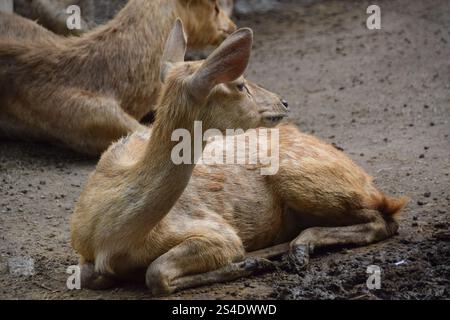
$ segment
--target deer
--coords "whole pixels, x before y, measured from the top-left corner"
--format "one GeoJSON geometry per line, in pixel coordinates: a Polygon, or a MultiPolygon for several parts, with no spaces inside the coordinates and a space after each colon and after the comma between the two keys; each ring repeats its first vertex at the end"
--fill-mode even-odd
{"type": "MultiPolygon", "coordinates": [[[[301,133],[293,124],[281,122],[288,114],[288,103],[276,95],[245,79],[243,74],[250,58],[253,37],[251,29],[240,29],[230,36],[204,61],[185,62],[186,41],[182,23],[178,20],[167,40],[161,66],[162,92],[157,104],[155,122],[146,133],[136,132],[112,145],[103,155],[84,187],[71,218],[71,245],[78,254],[82,289],[108,289],[123,280],[144,280],[152,296],[163,296],[189,288],[234,280],[273,268],[273,258],[287,252],[289,257],[299,265],[306,266],[314,250],[334,245],[365,245],[385,239],[395,234],[398,227],[397,217],[407,200],[392,198],[375,189],[370,177],[339,150],[311,136],[301,133]],[[193,133],[195,120],[202,121],[204,130],[215,128],[221,132],[228,128],[279,130],[279,170],[276,174],[263,176],[256,170],[268,164],[259,163],[215,165],[197,161],[175,164],[171,155],[176,143],[172,135],[175,129],[182,128],[193,133]],[[311,225],[294,236],[289,218],[311,225]]],[[[203,155],[208,154],[208,145],[227,147],[222,141],[228,137],[217,135],[202,144],[203,155]]],[[[248,131],[230,137],[237,139],[242,135],[249,135],[248,131]]]]}
{"type": "MultiPolygon", "coordinates": [[[[15,0],[16,10],[17,13],[33,20],[37,20],[43,26],[55,33],[66,36],[71,35],[76,35],[78,36],[88,31],[96,26],[94,19],[95,6],[93,0],[15,0]],[[70,11],[67,13],[67,8],[72,5],[76,5],[81,9],[80,28],[70,29],[67,26],[67,20],[70,16],[70,11]]],[[[231,16],[233,11],[233,0],[219,0],[219,4],[227,16],[231,16]]],[[[12,3],[13,0],[6,0],[12,3]]]]}
{"type": "Polygon", "coordinates": [[[227,17],[214,0],[130,0],[113,20],[79,37],[66,38],[58,36],[29,20],[15,15],[0,13],[0,127],[0,137],[39,140],[65,146],[82,153],[98,156],[114,141],[134,131],[145,131],[147,127],[139,122],[152,111],[160,91],[159,66],[165,40],[177,16],[184,21],[189,39],[188,46],[193,48],[219,44],[236,28],[235,24],[227,17]]]}

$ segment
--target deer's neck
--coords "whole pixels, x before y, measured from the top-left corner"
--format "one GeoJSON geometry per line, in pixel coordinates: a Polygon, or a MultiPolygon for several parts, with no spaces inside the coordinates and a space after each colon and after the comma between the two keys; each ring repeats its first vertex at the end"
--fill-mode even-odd
{"type": "MultiPolygon", "coordinates": [[[[134,181],[135,188],[139,191],[139,210],[135,211],[135,221],[141,225],[144,233],[154,227],[170,210],[177,201],[188,184],[195,166],[194,159],[189,163],[175,164],[172,158],[172,150],[180,141],[171,141],[174,130],[181,130],[186,133],[189,133],[190,139],[187,143],[192,146],[191,151],[194,155],[193,143],[194,135],[194,123],[198,115],[192,112],[192,107],[187,104],[183,106],[183,102],[174,100],[174,104],[164,104],[159,106],[157,116],[153,125],[151,137],[147,145],[142,159],[137,163],[133,169],[132,181],[134,181]]],[[[170,95],[174,97],[179,97],[175,91],[170,95]]],[[[205,145],[201,144],[202,151],[205,145]]]]}
{"type": "Polygon", "coordinates": [[[87,72],[91,73],[95,70],[95,82],[92,86],[108,91],[119,100],[123,108],[136,118],[140,118],[147,113],[156,102],[156,98],[160,89],[159,68],[165,42],[175,20],[176,16],[176,7],[173,0],[130,0],[128,4],[118,13],[116,17],[105,25],[94,30],[79,39],[75,39],[72,47],[77,55],[83,57],[82,64],[87,72]]]}

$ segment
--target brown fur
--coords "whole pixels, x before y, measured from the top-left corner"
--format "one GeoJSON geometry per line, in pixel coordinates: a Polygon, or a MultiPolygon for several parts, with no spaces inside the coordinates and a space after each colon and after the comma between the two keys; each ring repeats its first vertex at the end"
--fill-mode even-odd
{"type": "MultiPolygon", "coordinates": [[[[95,4],[95,0],[15,0],[15,6],[19,8],[15,11],[30,19],[35,20],[46,28],[60,35],[81,35],[96,26],[92,21],[94,18],[95,4]],[[77,5],[81,8],[82,18],[82,26],[81,30],[69,30],[66,25],[66,20],[68,16],[65,9],[70,5],[77,5]],[[83,19],[85,16],[88,19],[83,19]]],[[[225,17],[221,15],[225,14],[230,17],[233,9],[233,0],[218,0],[218,3],[223,10],[218,13],[216,18],[218,30],[223,29],[227,31],[230,27],[230,21],[225,17]]],[[[188,6],[194,6],[194,10],[200,8],[200,11],[195,15],[201,19],[201,17],[210,15],[211,11],[209,7],[204,5],[207,3],[196,0],[183,0],[188,6]]],[[[207,34],[217,34],[216,30],[211,33],[212,30],[202,30],[207,34]]],[[[207,0],[211,3],[214,3],[214,0],[207,0]]]]}
{"type": "MultiPolygon", "coordinates": [[[[236,36],[210,57],[214,62],[181,63],[172,58],[181,56],[176,43],[169,41],[170,53],[162,69],[166,79],[153,128],[145,135],[136,133],[116,144],[105,152],[83,191],[72,219],[72,246],[80,253],[84,287],[104,288],[113,284],[114,277],[126,277],[138,270],[147,268],[146,283],[153,294],[166,294],[190,287],[235,279],[271,265],[265,260],[257,257],[274,256],[266,251],[245,257],[246,253],[278,244],[282,241],[291,240],[292,255],[307,262],[309,253],[315,248],[337,245],[365,245],[392,236],[397,230],[397,221],[383,218],[383,200],[392,205],[396,200],[387,200],[374,186],[370,177],[341,152],[314,137],[302,133],[294,126],[289,124],[279,125],[280,139],[280,168],[275,176],[262,176],[257,168],[263,165],[174,165],[169,155],[173,144],[169,136],[173,129],[181,127],[192,131],[192,120],[202,120],[206,128],[256,127],[267,124],[261,115],[280,113],[282,107],[277,96],[248,83],[248,95],[236,90],[236,82],[243,82],[242,78],[215,86],[204,103],[199,103],[207,94],[204,87],[222,77],[223,66],[216,62],[231,59],[233,65],[242,65],[243,53],[249,47],[236,36]],[[290,235],[288,213],[296,220],[309,225],[302,233],[298,228],[290,235]],[[202,81],[196,77],[205,66],[214,76],[211,81],[202,81]]],[[[216,137],[210,144],[224,145],[221,137],[216,137]]]]}
{"type": "Polygon", "coordinates": [[[380,213],[381,212],[384,216],[396,219],[397,217],[400,213],[402,209],[406,204],[409,200],[409,198],[407,197],[393,198],[382,193],[381,196],[382,196],[382,200],[377,209],[380,213]]]}
{"type": "Polygon", "coordinates": [[[214,0],[131,0],[115,19],[78,38],[63,38],[56,36],[34,23],[14,15],[0,13],[0,115],[0,135],[16,138],[30,138],[50,141],[66,145],[78,151],[91,154],[100,154],[113,141],[136,130],[146,130],[138,121],[152,109],[160,90],[159,68],[164,42],[176,17],[179,16],[186,22],[190,45],[194,47],[220,43],[229,32],[235,29],[234,25],[222,11],[216,12],[214,0]]]}

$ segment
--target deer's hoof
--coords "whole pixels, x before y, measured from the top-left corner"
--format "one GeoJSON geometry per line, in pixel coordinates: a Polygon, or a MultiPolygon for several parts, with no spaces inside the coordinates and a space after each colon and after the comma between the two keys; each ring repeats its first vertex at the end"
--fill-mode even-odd
{"type": "Polygon", "coordinates": [[[298,245],[291,248],[289,252],[283,258],[283,264],[287,270],[296,273],[300,273],[305,270],[308,264],[309,264],[310,250],[308,245],[298,245]]]}
{"type": "Polygon", "coordinates": [[[85,289],[98,290],[104,290],[112,288],[115,285],[116,281],[110,276],[97,273],[93,264],[89,263],[81,266],[81,288],[85,289]]]}
{"type": "Polygon", "coordinates": [[[270,271],[275,269],[275,264],[272,262],[266,259],[262,258],[248,258],[241,262],[241,264],[242,268],[247,271],[254,273],[270,271]]]}
{"type": "Polygon", "coordinates": [[[146,285],[150,292],[151,296],[156,297],[166,296],[171,294],[175,291],[170,287],[168,278],[164,273],[154,269],[148,268],[146,275],[146,285]]]}

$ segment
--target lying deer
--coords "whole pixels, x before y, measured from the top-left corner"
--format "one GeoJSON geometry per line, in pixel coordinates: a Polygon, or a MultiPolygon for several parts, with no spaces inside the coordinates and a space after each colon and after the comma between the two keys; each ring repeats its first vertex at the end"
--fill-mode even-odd
{"type": "MultiPolygon", "coordinates": [[[[15,0],[16,12],[28,18],[36,21],[48,29],[60,35],[80,35],[95,27],[94,17],[95,13],[95,7],[94,0],[15,0]],[[80,18],[81,25],[81,29],[69,29],[67,26],[67,20],[70,16],[70,11],[68,14],[67,9],[70,5],[76,5],[80,7],[82,14],[80,18]]],[[[231,16],[233,9],[233,0],[219,0],[219,3],[224,12],[229,16],[231,16]]],[[[6,1],[14,1],[12,0],[3,0],[6,1]]],[[[124,4],[127,0],[123,0],[124,4]]]]}
{"type": "MultiPolygon", "coordinates": [[[[275,95],[242,78],[249,59],[252,43],[252,32],[248,29],[240,29],[232,35],[205,61],[183,62],[186,44],[181,24],[178,20],[167,42],[160,74],[164,82],[153,127],[145,133],[135,133],[111,146],[103,155],[95,171],[90,177],[77,204],[71,223],[72,246],[80,255],[82,287],[103,289],[113,285],[115,280],[131,277],[146,269],[146,284],[154,295],[169,294],[178,290],[239,278],[270,266],[268,258],[285,250],[285,245],[250,254],[246,253],[276,245],[289,236],[284,226],[284,210],[291,210],[297,218],[315,226],[304,231],[290,243],[292,254],[301,262],[306,264],[313,249],[335,245],[366,245],[392,236],[397,229],[396,217],[406,200],[387,197],[374,187],[369,176],[338,150],[310,136],[300,133],[293,125],[280,125],[280,170],[275,176],[261,176],[254,166],[187,164],[175,165],[171,158],[171,151],[176,143],[171,140],[174,129],[183,128],[192,133],[195,120],[202,120],[204,129],[249,128],[261,126],[270,127],[276,125],[286,114],[287,103],[275,95]]],[[[210,143],[221,143],[219,139],[210,143]]]]}
{"type": "Polygon", "coordinates": [[[158,66],[163,52],[164,42],[177,15],[185,21],[190,47],[199,47],[209,44],[219,44],[236,26],[218,7],[216,1],[206,0],[130,0],[114,20],[78,38],[63,38],[55,35],[31,21],[15,15],[0,13],[0,100],[0,136],[46,140],[65,145],[75,150],[90,154],[100,154],[115,140],[137,130],[147,130],[138,121],[151,111],[160,89],[159,70],[158,66]]]}

